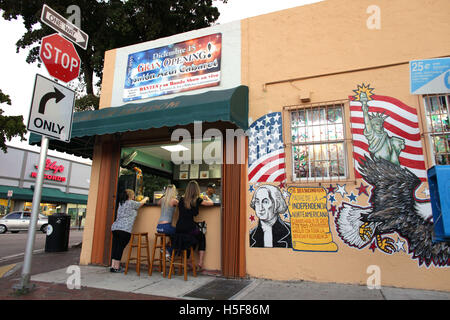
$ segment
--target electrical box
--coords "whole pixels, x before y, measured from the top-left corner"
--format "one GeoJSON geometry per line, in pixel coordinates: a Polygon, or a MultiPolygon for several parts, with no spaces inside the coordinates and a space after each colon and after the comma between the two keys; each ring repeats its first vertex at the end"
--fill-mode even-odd
{"type": "Polygon", "coordinates": [[[427,172],[430,191],[430,200],[431,200],[434,228],[433,242],[450,241],[450,165],[438,165],[430,168],[427,172]]]}

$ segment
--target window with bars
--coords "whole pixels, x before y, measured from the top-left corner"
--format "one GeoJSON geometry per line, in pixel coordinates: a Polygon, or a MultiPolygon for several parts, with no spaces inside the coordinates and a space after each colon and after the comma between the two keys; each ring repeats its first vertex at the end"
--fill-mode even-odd
{"type": "Polygon", "coordinates": [[[450,136],[449,113],[449,109],[450,95],[428,95],[423,97],[424,99],[425,111],[428,129],[427,131],[430,143],[433,149],[434,161],[436,165],[446,165],[450,164],[450,157],[449,140],[450,136]]]}
{"type": "Polygon", "coordinates": [[[344,134],[344,103],[315,106],[307,106],[291,111],[291,128],[293,180],[301,180],[312,181],[344,178],[347,175],[344,134]]]}

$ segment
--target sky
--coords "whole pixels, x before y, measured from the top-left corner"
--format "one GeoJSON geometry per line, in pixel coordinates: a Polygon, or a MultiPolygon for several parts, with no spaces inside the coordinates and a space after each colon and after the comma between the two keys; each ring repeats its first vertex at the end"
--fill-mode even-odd
{"type": "MultiPolygon", "coordinates": [[[[33,91],[36,72],[46,77],[50,77],[44,66],[38,68],[37,63],[29,64],[25,61],[28,53],[28,49],[21,49],[17,54],[15,44],[21,37],[25,31],[21,20],[15,20],[7,21],[0,17],[1,50],[0,51],[0,89],[5,93],[9,95],[12,101],[12,105],[2,104],[0,108],[4,111],[4,115],[23,115],[25,125],[27,124],[33,91]]],[[[213,0],[213,5],[216,6],[221,14],[217,23],[221,24],[285,9],[322,1],[323,0],[213,0]]],[[[40,152],[40,148],[36,146],[29,146],[27,141],[20,142],[20,139],[15,138],[6,144],[40,152]]],[[[67,154],[49,150],[47,155],[55,156],[87,163],[91,162],[90,160],[72,156],[67,154]]]]}

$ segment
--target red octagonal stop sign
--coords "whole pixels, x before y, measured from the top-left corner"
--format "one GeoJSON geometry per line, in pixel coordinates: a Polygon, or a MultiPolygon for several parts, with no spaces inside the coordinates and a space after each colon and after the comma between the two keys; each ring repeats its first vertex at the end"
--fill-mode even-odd
{"type": "Polygon", "coordinates": [[[68,82],[78,77],[80,70],[80,59],[72,43],[56,33],[49,36],[43,37],[40,49],[40,57],[49,73],[53,77],[64,82],[68,82]]]}

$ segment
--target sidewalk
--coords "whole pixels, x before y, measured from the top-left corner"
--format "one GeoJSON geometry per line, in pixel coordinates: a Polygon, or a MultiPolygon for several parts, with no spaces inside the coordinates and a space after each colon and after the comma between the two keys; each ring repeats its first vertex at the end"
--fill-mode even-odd
{"type": "Polygon", "coordinates": [[[31,282],[37,287],[26,295],[19,296],[14,294],[12,286],[19,282],[21,271],[21,261],[11,261],[3,263],[0,267],[15,264],[15,269],[5,273],[0,280],[0,299],[13,300],[17,299],[24,300],[46,299],[69,300],[169,300],[173,299],[196,300],[308,300],[450,300],[450,292],[431,291],[385,287],[371,290],[364,286],[330,283],[320,283],[305,281],[276,281],[252,278],[239,280],[227,279],[218,276],[201,274],[194,278],[190,272],[185,282],[182,276],[176,275],[171,279],[163,278],[161,274],[155,270],[150,278],[144,267],[139,277],[134,269],[130,268],[127,275],[110,273],[108,268],[97,266],[79,266],[81,289],[69,289],[67,285],[68,279],[74,273],[66,273],[67,267],[73,265],[78,266],[80,248],[70,248],[68,252],[54,253],[41,253],[33,255],[33,262],[31,282]]]}

